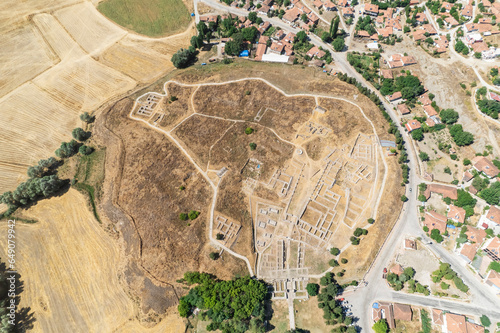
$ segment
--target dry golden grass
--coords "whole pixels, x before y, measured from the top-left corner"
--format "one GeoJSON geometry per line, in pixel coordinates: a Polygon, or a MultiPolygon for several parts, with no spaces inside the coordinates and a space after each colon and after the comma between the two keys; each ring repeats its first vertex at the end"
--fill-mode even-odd
{"type": "MultiPolygon", "coordinates": [[[[24,285],[20,306],[30,307],[35,314],[34,332],[111,332],[134,317],[134,306],[132,300],[128,298],[118,279],[118,263],[120,255],[118,243],[110,238],[102,229],[87,208],[83,195],[72,189],[62,196],[43,201],[23,213],[23,217],[38,220],[36,224],[23,224],[19,221],[16,226],[16,264],[24,285]]],[[[5,259],[6,237],[1,237],[0,242],[0,253],[5,259]]],[[[7,224],[1,223],[0,228],[5,235],[7,224]]]]}

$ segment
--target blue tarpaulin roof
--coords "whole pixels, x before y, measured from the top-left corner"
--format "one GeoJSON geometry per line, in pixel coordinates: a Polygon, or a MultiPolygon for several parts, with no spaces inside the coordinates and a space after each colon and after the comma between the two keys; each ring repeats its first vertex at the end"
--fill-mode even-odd
{"type": "Polygon", "coordinates": [[[457,228],[453,225],[447,224],[447,227],[451,229],[455,229],[457,228]]]}
{"type": "Polygon", "coordinates": [[[377,302],[373,303],[372,307],[375,309],[378,309],[379,307],[379,303],[375,303],[377,302]]]}
{"type": "Polygon", "coordinates": [[[249,55],[249,51],[247,50],[242,51],[239,55],[239,57],[248,57],[249,55]]]}

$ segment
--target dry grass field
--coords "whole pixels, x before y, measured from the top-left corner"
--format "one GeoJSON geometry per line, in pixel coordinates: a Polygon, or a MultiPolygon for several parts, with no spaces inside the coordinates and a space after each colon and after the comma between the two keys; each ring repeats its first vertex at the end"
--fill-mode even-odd
{"type": "MultiPolygon", "coordinates": [[[[41,159],[51,156],[60,143],[71,138],[71,130],[81,124],[77,116],[84,111],[93,112],[103,104],[156,79],[173,69],[170,58],[177,49],[187,46],[193,32],[192,28],[180,34],[160,39],[146,38],[124,29],[110,21],[95,8],[96,2],[77,0],[56,0],[23,2],[7,0],[0,3],[0,32],[3,37],[0,41],[0,102],[3,120],[0,124],[0,143],[3,148],[0,154],[0,192],[13,189],[25,178],[26,168],[41,159]]],[[[183,31],[188,26],[182,25],[183,31]]]]}
{"type": "Polygon", "coordinates": [[[128,29],[147,36],[156,37],[168,35],[179,32],[184,31],[191,20],[187,7],[181,0],[166,0],[106,0],[99,3],[98,10],[106,16],[120,25],[128,29]]]}
{"type": "MultiPolygon", "coordinates": [[[[118,268],[116,264],[120,258],[118,243],[110,238],[102,229],[87,208],[84,196],[72,189],[62,196],[43,201],[23,213],[23,217],[38,220],[36,224],[25,224],[18,222],[16,226],[16,264],[24,285],[20,306],[30,307],[35,315],[34,332],[110,332],[134,318],[134,305],[125,292],[118,279],[118,268]]],[[[1,237],[0,242],[1,257],[5,259],[6,237],[1,237]]],[[[0,223],[0,228],[5,235],[7,223],[0,223]]]]}

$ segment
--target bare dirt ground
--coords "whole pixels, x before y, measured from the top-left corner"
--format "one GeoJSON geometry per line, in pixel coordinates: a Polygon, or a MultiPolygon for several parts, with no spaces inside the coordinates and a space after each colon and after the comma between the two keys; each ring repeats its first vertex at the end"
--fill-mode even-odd
{"type": "Polygon", "coordinates": [[[4,38],[0,42],[0,61],[3,65],[0,71],[0,107],[5,120],[0,123],[0,142],[4,148],[0,154],[0,192],[13,189],[24,179],[27,167],[52,154],[62,141],[69,141],[71,130],[79,125],[78,115],[84,111],[91,112],[103,104],[160,77],[174,68],[169,59],[176,50],[188,44],[192,31],[191,26],[186,32],[161,39],[146,38],[127,31],[113,23],[99,13],[91,1],[72,0],[58,1],[49,0],[25,3],[14,1],[5,1],[0,4],[0,32],[4,38]]]}

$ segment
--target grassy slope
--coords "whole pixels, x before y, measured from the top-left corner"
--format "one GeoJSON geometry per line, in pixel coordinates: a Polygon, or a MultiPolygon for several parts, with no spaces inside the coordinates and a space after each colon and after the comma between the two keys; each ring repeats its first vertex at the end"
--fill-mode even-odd
{"type": "Polygon", "coordinates": [[[185,30],[190,22],[190,16],[186,6],[181,0],[105,0],[98,5],[97,9],[103,14],[120,25],[141,34],[153,37],[164,36],[185,30]]]}

